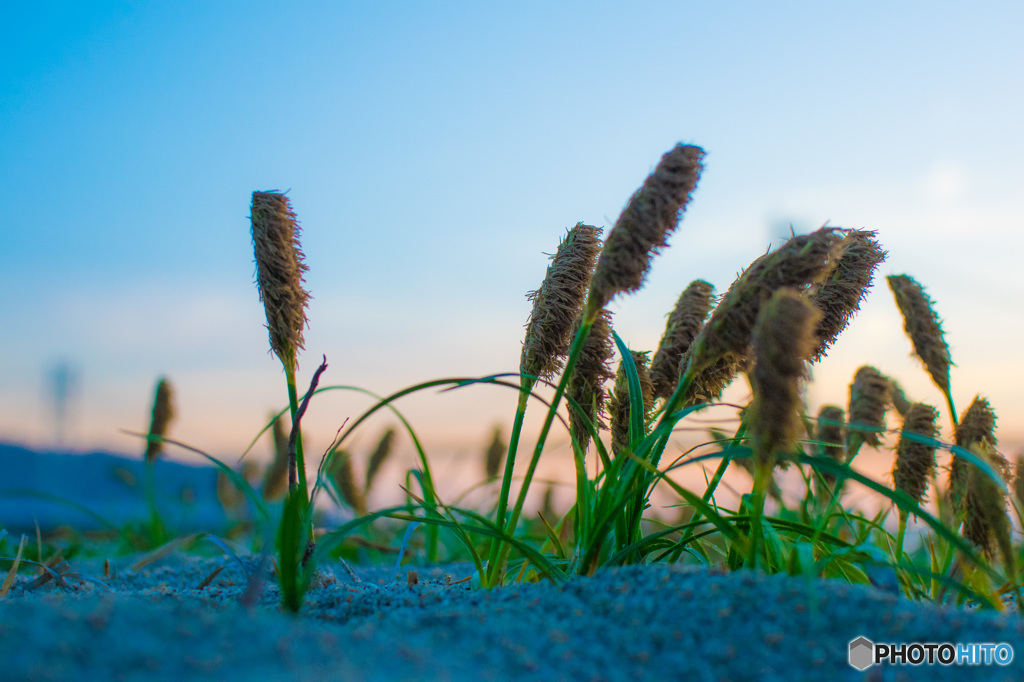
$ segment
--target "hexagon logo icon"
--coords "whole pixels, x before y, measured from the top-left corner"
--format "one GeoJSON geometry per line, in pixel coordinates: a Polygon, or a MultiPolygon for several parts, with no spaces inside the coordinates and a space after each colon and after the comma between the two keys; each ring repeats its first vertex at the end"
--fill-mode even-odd
{"type": "Polygon", "coordinates": [[[860,671],[864,670],[873,664],[873,643],[864,637],[859,637],[849,643],[849,656],[848,660],[850,665],[860,671]]]}

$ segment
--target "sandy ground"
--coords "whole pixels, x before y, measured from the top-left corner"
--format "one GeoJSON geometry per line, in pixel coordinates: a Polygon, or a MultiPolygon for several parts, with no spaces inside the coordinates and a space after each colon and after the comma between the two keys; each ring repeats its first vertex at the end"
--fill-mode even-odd
{"type": "Polygon", "coordinates": [[[280,611],[277,587],[268,583],[254,606],[239,605],[246,583],[245,567],[231,561],[207,586],[199,586],[224,561],[174,556],[136,571],[114,567],[112,577],[102,580],[102,566],[72,567],[82,575],[93,567],[104,584],[67,578],[67,589],[50,583],[29,591],[30,578],[20,577],[11,594],[0,600],[0,657],[3,680],[634,680],[804,680],[845,679],[1024,680],[1024,625],[1018,615],[918,604],[874,588],[743,572],[724,574],[667,566],[629,567],[603,571],[593,578],[577,579],[560,588],[545,582],[484,591],[470,587],[471,566],[403,569],[393,582],[394,569],[357,569],[359,582],[338,567],[326,569],[298,618],[280,611]],[[873,666],[862,674],[847,664],[849,642],[861,636],[876,642],[1008,643],[1016,654],[1008,666],[873,666]],[[410,584],[408,570],[415,570],[419,581],[410,584]]]}

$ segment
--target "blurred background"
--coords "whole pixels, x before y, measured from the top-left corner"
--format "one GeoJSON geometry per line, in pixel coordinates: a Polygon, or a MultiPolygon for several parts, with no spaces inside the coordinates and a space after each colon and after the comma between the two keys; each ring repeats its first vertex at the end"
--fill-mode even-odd
{"type": "MultiPolygon", "coordinates": [[[[750,261],[791,234],[829,225],[875,230],[889,255],[859,316],[815,371],[807,402],[844,404],[855,368],[869,363],[900,380],[910,397],[939,407],[949,437],[944,401],[914,358],[884,276],[906,272],[925,285],[943,318],[954,361],[953,393],[960,411],[980,392],[996,409],[1002,450],[1012,457],[1024,442],[1022,279],[1024,54],[1024,6],[1014,2],[787,3],[466,3],[246,2],[8,3],[0,30],[0,182],[9,196],[0,231],[0,441],[71,453],[98,449],[140,457],[144,443],[119,429],[147,430],[156,380],[166,375],[175,388],[172,436],[233,462],[286,400],[284,375],[269,346],[256,287],[248,213],[252,190],[286,189],[299,218],[312,298],[299,383],[305,385],[324,354],[330,366],[321,383],[350,385],[385,394],[426,379],[516,371],[529,302],[561,237],[577,220],[608,228],[663,153],[680,141],[706,148],[706,170],[684,220],[638,294],[614,300],[615,328],[632,348],[654,350],[679,292],[694,278],[707,279],[722,293],[750,261]]],[[[508,389],[480,386],[447,393],[418,394],[397,404],[437,457],[479,457],[497,424],[510,426],[516,395],[508,389]]],[[[324,450],[340,426],[373,403],[367,396],[337,390],[312,402],[305,424],[308,453],[324,450]]],[[[354,448],[368,450],[392,417],[386,415],[355,434],[354,448]]],[[[703,439],[699,419],[679,441],[703,439]]],[[[266,462],[271,447],[265,438],[252,455],[266,462]]],[[[740,378],[730,393],[739,401],[749,389],[740,378]]],[[[172,458],[198,461],[186,451],[171,450],[172,458]]]]}

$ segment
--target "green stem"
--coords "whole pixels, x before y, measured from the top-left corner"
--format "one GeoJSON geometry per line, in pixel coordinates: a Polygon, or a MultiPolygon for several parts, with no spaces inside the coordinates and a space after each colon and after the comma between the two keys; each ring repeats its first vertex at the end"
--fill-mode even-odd
{"type": "Polygon", "coordinates": [[[750,517],[751,528],[748,560],[749,568],[756,569],[758,564],[762,537],[762,521],[766,492],[772,471],[772,462],[762,462],[760,458],[756,458],[754,468],[755,472],[750,517]]]}
{"type": "Polygon", "coordinates": [[[950,389],[944,392],[948,407],[950,412],[950,416],[953,427],[954,435],[958,427],[958,419],[950,389]]]}
{"type": "Polygon", "coordinates": [[[896,559],[897,565],[902,561],[904,541],[907,523],[907,513],[901,510],[899,513],[899,520],[896,550],[896,559]]]}
{"type": "Polygon", "coordinates": [[[295,446],[295,466],[297,470],[297,476],[298,488],[304,492],[307,492],[307,484],[301,433],[298,415],[299,405],[297,395],[294,364],[290,366],[286,364],[285,368],[288,390],[291,423],[298,431],[295,446]]]}
{"type": "MultiPolygon", "coordinates": [[[[502,483],[497,505],[496,522],[499,528],[504,527],[506,520],[510,491],[518,445],[524,421],[526,408],[531,391],[536,379],[523,376],[521,380],[521,389],[504,469],[502,483]]],[[[501,577],[497,575],[498,567],[498,559],[502,543],[499,538],[494,538],[491,543],[487,567],[486,581],[488,585],[495,584],[495,580],[500,583],[501,577]]]]}

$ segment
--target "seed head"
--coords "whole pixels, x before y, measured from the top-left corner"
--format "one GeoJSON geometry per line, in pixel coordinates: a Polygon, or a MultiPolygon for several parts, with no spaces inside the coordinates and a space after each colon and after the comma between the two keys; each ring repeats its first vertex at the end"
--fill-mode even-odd
{"type": "Polygon", "coordinates": [[[257,272],[257,284],[261,300],[264,304],[271,347],[287,370],[295,371],[297,351],[304,347],[303,329],[307,326],[306,308],[310,297],[303,287],[303,273],[308,270],[299,243],[300,230],[288,198],[279,191],[253,192],[251,212],[252,234],[257,272]]]}
{"type": "MultiPolygon", "coordinates": [[[[993,557],[993,540],[998,546],[1008,566],[1012,566],[1013,552],[1010,542],[1009,518],[1006,512],[1006,498],[1001,486],[986,473],[974,465],[970,465],[970,471],[967,478],[963,532],[964,537],[981,548],[987,556],[993,557]]],[[[997,473],[1001,473],[1001,463],[997,461],[995,448],[985,440],[973,442],[970,448],[971,452],[991,464],[997,473]]]]}
{"type": "Polygon", "coordinates": [[[1024,456],[1018,455],[1015,462],[1014,492],[1019,503],[1024,504],[1024,456]]]}
{"type": "Polygon", "coordinates": [[[887,279],[904,320],[904,328],[912,343],[915,354],[919,357],[938,388],[945,393],[949,393],[951,360],[949,348],[944,338],[940,320],[934,309],[934,305],[920,284],[907,275],[891,275],[887,279]]]}
{"type": "Polygon", "coordinates": [[[776,453],[793,450],[800,431],[802,407],[801,383],[807,376],[806,360],[810,357],[816,343],[814,331],[823,314],[802,293],[794,289],[777,289],[760,311],[753,332],[754,365],[750,375],[753,396],[749,416],[750,429],[755,445],[755,455],[763,464],[772,461],[776,453]]]}
{"type": "Polygon", "coordinates": [[[876,369],[870,366],[862,366],[856,372],[853,383],[849,386],[849,425],[854,428],[847,429],[847,444],[849,452],[855,452],[857,443],[862,442],[876,448],[881,445],[880,432],[885,429],[885,414],[890,398],[890,381],[876,369]],[[867,427],[878,431],[859,429],[855,427],[867,427]]]}
{"type": "Polygon", "coordinates": [[[163,439],[167,434],[169,425],[174,416],[172,401],[173,389],[167,378],[161,378],[157,384],[152,411],[151,422],[145,455],[146,462],[151,463],[163,452],[163,439]]]}
{"type": "Polygon", "coordinates": [[[667,399],[672,395],[681,377],[679,368],[683,354],[687,351],[703,325],[714,303],[713,285],[705,281],[696,279],[683,291],[668,319],[665,330],[651,364],[651,376],[656,396],[667,399]]]}
{"type": "Polygon", "coordinates": [[[591,279],[596,259],[601,247],[599,228],[577,223],[560,243],[539,289],[528,294],[527,298],[533,302],[533,308],[526,326],[526,333],[522,351],[520,369],[523,374],[550,379],[562,368],[563,360],[568,354],[574,335],[573,324],[583,306],[591,279]]]}
{"type": "Polygon", "coordinates": [[[262,487],[262,495],[267,501],[275,500],[283,497],[287,490],[287,482],[289,459],[289,430],[285,428],[284,416],[274,418],[272,429],[274,448],[274,458],[266,470],[262,487]]]}
{"type": "Polygon", "coordinates": [[[395,434],[394,428],[387,428],[383,434],[377,446],[370,457],[367,466],[364,490],[369,491],[372,485],[373,481],[380,469],[392,453],[395,434]]]}
{"type": "MultiPolygon", "coordinates": [[[[844,441],[844,429],[845,413],[841,407],[833,405],[824,405],[819,410],[817,418],[817,427],[815,438],[819,443],[819,455],[826,456],[841,464],[845,460],[844,441]]],[[[836,476],[830,472],[820,472],[821,476],[829,487],[834,487],[836,476]]],[[[819,493],[825,493],[819,489],[819,493]]],[[[814,481],[818,481],[817,476],[814,481]]]]}
{"type": "Polygon", "coordinates": [[[893,406],[900,415],[905,419],[912,405],[899,383],[893,379],[889,377],[890,387],[890,398],[893,406]]]}
{"type": "MultiPolygon", "coordinates": [[[[995,424],[996,416],[988,400],[978,395],[972,402],[962,415],[955,432],[955,445],[968,450],[981,443],[986,450],[991,450],[993,460],[1002,466],[1005,462],[995,449],[997,442],[995,435],[995,424]]],[[[959,514],[963,513],[968,483],[971,469],[976,468],[968,460],[954,453],[951,460],[949,476],[949,491],[953,509],[959,514]]]]}
{"type": "Polygon", "coordinates": [[[834,228],[822,228],[808,235],[794,236],[776,251],[767,253],[753,262],[730,287],[692,344],[692,360],[688,371],[696,373],[727,355],[739,361],[748,357],[752,331],[762,305],[776,290],[787,287],[802,290],[809,285],[818,283],[829,274],[841,239],[834,228]]]}
{"type": "Polygon", "coordinates": [[[366,501],[361,490],[356,486],[351,454],[345,450],[335,450],[331,456],[328,474],[341,497],[357,515],[362,516],[366,510],[366,501]]]}
{"type": "Polygon", "coordinates": [[[488,479],[493,479],[498,476],[502,468],[502,461],[505,457],[508,450],[508,445],[503,441],[501,427],[495,427],[492,439],[485,453],[484,461],[485,463],[485,472],[488,479]]]}
{"type": "Polygon", "coordinates": [[[934,407],[921,403],[914,403],[906,415],[897,448],[897,454],[893,472],[894,486],[899,490],[903,491],[919,504],[922,502],[928,482],[934,474],[936,468],[935,445],[912,440],[907,434],[912,434],[933,440],[939,435],[936,423],[938,413],[934,407]]]}
{"type": "MultiPolygon", "coordinates": [[[[603,417],[606,394],[604,384],[615,375],[611,372],[611,361],[613,344],[610,312],[603,308],[599,312],[583,345],[575,368],[569,378],[565,394],[578,403],[584,414],[580,416],[575,409],[570,410],[569,419],[572,438],[579,444],[581,451],[586,452],[590,437],[587,425],[588,421],[598,428],[604,427],[603,417]]],[[[578,328],[580,322],[578,318],[573,332],[578,328]]]]}
{"type": "Polygon", "coordinates": [[[654,389],[648,368],[649,356],[648,352],[631,351],[631,357],[622,359],[615,376],[614,391],[609,403],[611,419],[612,450],[616,455],[629,449],[630,443],[629,427],[631,418],[631,410],[628,379],[625,366],[625,362],[633,362],[639,378],[644,414],[642,419],[645,434],[654,402],[654,389]]]}
{"type": "Polygon", "coordinates": [[[815,331],[818,343],[813,353],[812,361],[820,360],[842,332],[859,309],[872,283],[874,271],[885,258],[886,253],[874,238],[875,232],[859,230],[850,230],[840,243],[838,256],[835,261],[835,267],[813,293],[811,300],[825,314],[815,331]]]}
{"type": "MultiPolygon", "coordinates": [[[[750,361],[748,356],[740,357],[732,355],[724,355],[712,363],[697,371],[691,382],[684,399],[684,406],[689,407],[697,404],[714,402],[720,399],[724,391],[738,374],[742,371],[746,371],[750,361]]],[[[685,371],[688,366],[693,346],[681,357],[680,368],[680,377],[685,371]]]]}
{"type": "Polygon", "coordinates": [[[701,174],[704,152],[700,147],[679,144],[664,155],[656,169],[633,195],[609,234],[598,261],[591,286],[589,305],[594,309],[604,307],[616,293],[637,291],[643,285],[652,257],[667,245],[667,238],[675,230],[701,174]]]}

